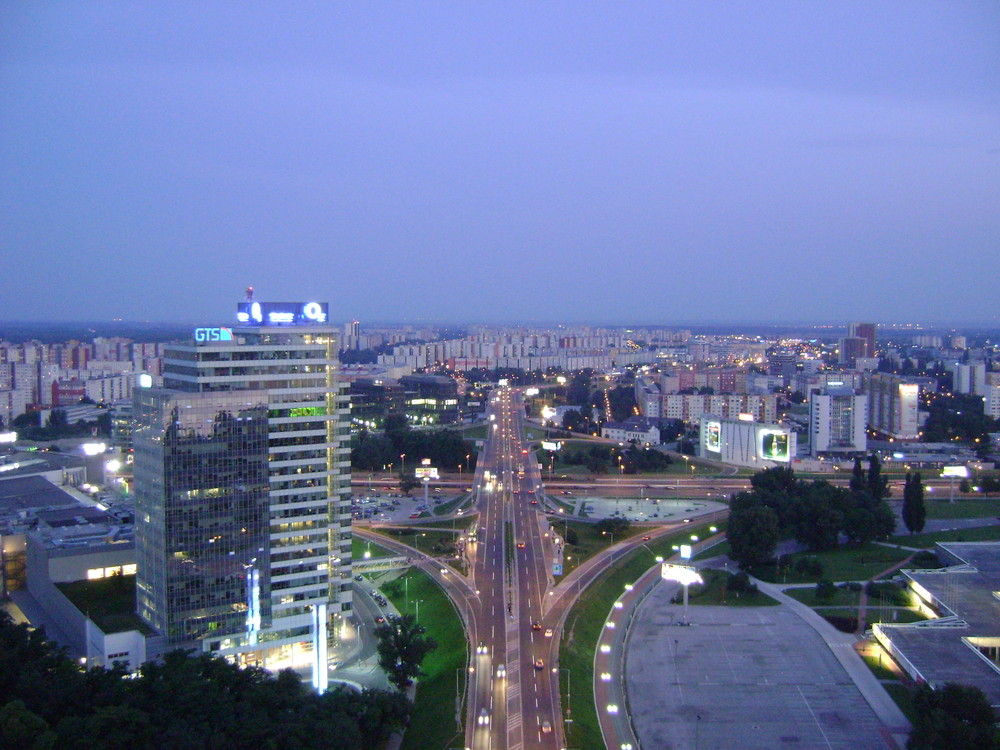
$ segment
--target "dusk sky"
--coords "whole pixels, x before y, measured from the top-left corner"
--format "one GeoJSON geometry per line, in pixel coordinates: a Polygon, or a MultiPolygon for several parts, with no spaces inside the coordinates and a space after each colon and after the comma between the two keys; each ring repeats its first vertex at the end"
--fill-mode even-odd
{"type": "Polygon", "coordinates": [[[248,284],[265,300],[327,300],[334,320],[422,322],[533,321],[662,324],[709,322],[1000,322],[1000,2],[978,2],[507,2],[354,3],[3,2],[0,14],[0,320],[229,321],[248,284]]]}

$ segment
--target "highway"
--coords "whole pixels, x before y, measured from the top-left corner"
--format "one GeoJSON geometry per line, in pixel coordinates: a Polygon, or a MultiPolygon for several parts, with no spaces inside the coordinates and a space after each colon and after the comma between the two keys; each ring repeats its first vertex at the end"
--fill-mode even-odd
{"type": "Polygon", "coordinates": [[[476,543],[471,546],[473,587],[480,593],[470,604],[478,610],[475,619],[479,625],[469,695],[467,743],[477,750],[557,748],[558,697],[547,655],[546,637],[541,627],[543,600],[550,581],[551,564],[548,549],[552,541],[542,535],[536,497],[542,486],[533,453],[528,453],[523,434],[523,405],[517,392],[504,388],[493,395],[487,414],[489,433],[477,467],[474,489],[478,497],[479,525],[476,543]]]}

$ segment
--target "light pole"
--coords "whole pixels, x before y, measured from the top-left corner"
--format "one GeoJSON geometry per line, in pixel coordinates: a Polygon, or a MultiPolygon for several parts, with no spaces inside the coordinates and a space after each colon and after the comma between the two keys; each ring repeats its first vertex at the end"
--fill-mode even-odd
{"type": "Polygon", "coordinates": [[[405,453],[401,453],[400,455],[401,477],[405,475],[405,453]]]}
{"type": "Polygon", "coordinates": [[[416,618],[415,620],[418,624],[419,622],[419,604],[424,600],[416,600],[415,603],[416,614],[416,618]]]}

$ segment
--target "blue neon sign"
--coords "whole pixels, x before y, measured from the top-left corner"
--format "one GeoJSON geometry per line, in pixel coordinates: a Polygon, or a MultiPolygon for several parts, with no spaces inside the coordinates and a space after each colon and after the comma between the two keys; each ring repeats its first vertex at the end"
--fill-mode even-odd
{"type": "Polygon", "coordinates": [[[211,328],[197,328],[194,332],[194,337],[196,342],[232,341],[234,339],[232,329],[224,327],[213,327],[211,328]]]}
{"type": "Polygon", "coordinates": [[[328,323],[328,303],[312,302],[296,302],[292,303],[278,302],[254,302],[239,303],[237,309],[237,319],[241,324],[253,326],[271,326],[310,325],[328,323]]]}

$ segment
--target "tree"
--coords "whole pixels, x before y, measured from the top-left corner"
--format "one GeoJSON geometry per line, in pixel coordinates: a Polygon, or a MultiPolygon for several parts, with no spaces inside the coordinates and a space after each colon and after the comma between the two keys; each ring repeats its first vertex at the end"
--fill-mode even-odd
{"type": "Polygon", "coordinates": [[[949,683],[937,691],[926,684],[919,685],[913,698],[915,720],[907,745],[907,750],[999,750],[1000,740],[994,725],[996,718],[988,700],[979,688],[949,683]]]}
{"type": "Polygon", "coordinates": [[[902,518],[905,526],[910,533],[920,533],[924,528],[926,517],[926,507],[924,497],[924,490],[919,472],[913,475],[907,473],[905,480],[903,496],[902,518]]]}
{"type": "Polygon", "coordinates": [[[888,499],[891,495],[888,485],[888,478],[881,476],[881,463],[876,454],[872,453],[869,457],[869,465],[866,480],[867,488],[874,499],[879,500],[888,499]]]}
{"type": "Polygon", "coordinates": [[[866,475],[860,457],[855,457],[852,473],[849,486],[851,492],[859,492],[865,489],[867,485],[866,475]]]}
{"type": "Polygon", "coordinates": [[[571,527],[567,527],[565,537],[565,541],[568,545],[572,545],[574,546],[578,544],[578,535],[576,530],[571,527]]]}
{"type": "Polygon", "coordinates": [[[420,487],[421,485],[421,481],[416,479],[415,477],[409,474],[400,475],[399,486],[399,490],[408,497],[411,491],[420,487]]]}
{"type": "Polygon", "coordinates": [[[379,665],[385,671],[390,682],[402,691],[412,683],[413,678],[423,675],[420,669],[421,664],[426,655],[438,647],[433,639],[425,636],[425,629],[417,623],[413,615],[407,614],[395,620],[384,623],[376,628],[375,633],[378,643],[379,665]]]}
{"type": "Polygon", "coordinates": [[[778,517],[772,508],[761,505],[744,505],[730,510],[727,535],[730,546],[730,557],[744,568],[767,563],[773,558],[779,536],[778,517]]]}
{"type": "Polygon", "coordinates": [[[57,739],[57,734],[51,731],[47,722],[42,718],[28,709],[22,700],[14,700],[0,708],[0,746],[7,748],[23,748],[27,750],[48,750],[54,746],[57,739]]]}

